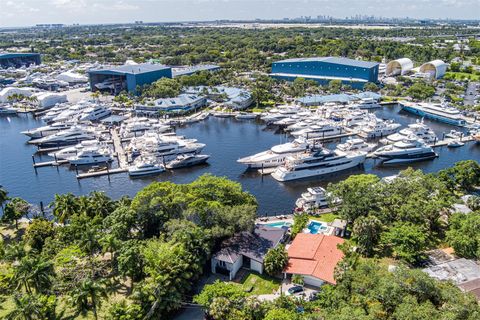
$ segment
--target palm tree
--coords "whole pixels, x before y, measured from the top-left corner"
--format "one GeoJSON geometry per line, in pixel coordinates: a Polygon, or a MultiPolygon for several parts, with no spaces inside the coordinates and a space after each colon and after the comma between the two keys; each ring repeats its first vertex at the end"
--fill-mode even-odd
{"type": "Polygon", "coordinates": [[[99,240],[100,245],[102,246],[103,252],[110,252],[111,256],[111,259],[112,267],[115,262],[115,251],[120,247],[120,243],[121,243],[115,236],[111,234],[107,234],[99,240]]]}
{"type": "Polygon", "coordinates": [[[99,282],[91,279],[85,279],[77,286],[76,286],[71,295],[71,299],[72,305],[76,308],[78,313],[84,315],[91,309],[93,312],[95,319],[98,319],[97,310],[101,307],[102,299],[107,297],[107,292],[105,286],[99,282]]]}
{"type": "Polygon", "coordinates": [[[24,320],[41,319],[42,317],[41,310],[42,306],[37,299],[30,295],[15,295],[13,296],[15,307],[6,317],[6,319],[11,320],[24,320]]]}
{"type": "Polygon", "coordinates": [[[115,203],[107,196],[106,196],[104,192],[94,191],[89,194],[89,196],[90,202],[95,215],[100,215],[98,216],[104,217],[108,216],[110,213],[114,211],[115,207],[115,203]]]}
{"type": "Polygon", "coordinates": [[[54,274],[53,263],[50,261],[46,261],[39,257],[34,257],[26,256],[20,260],[18,264],[14,268],[14,275],[12,281],[16,285],[16,289],[24,287],[27,293],[31,294],[33,287],[37,293],[43,292],[51,286],[54,274]]]}
{"type": "Polygon", "coordinates": [[[10,244],[5,248],[5,252],[4,256],[5,260],[10,261],[18,261],[23,258],[26,254],[23,242],[17,242],[15,243],[10,244]]]}
{"type": "Polygon", "coordinates": [[[62,194],[64,195],[55,194],[55,198],[53,202],[48,206],[53,207],[53,214],[58,222],[64,224],[73,214],[77,213],[78,207],[77,199],[72,193],[62,194]]]}

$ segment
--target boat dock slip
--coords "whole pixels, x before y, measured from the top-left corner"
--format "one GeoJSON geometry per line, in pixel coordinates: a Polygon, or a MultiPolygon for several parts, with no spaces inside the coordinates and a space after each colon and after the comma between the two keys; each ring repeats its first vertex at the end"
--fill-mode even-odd
{"type": "Polygon", "coordinates": [[[126,168],[120,168],[110,169],[92,172],[81,173],[76,175],[76,178],[79,179],[87,178],[96,177],[107,175],[122,173],[124,173],[128,171],[128,168],[124,167],[126,168]]]}
{"type": "Polygon", "coordinates": [[[125,170],[128,166],[127,156],[123,148],[122,142],[118,133],[117,129],[111,129],[111,136],[113,141],[114,149],[117,155],[119,168],[125,168],[125,170]]]}
{"type": "Polygon", "coordinates": [[[58,166],[63,164],[67,164],[70,162],[67,160],[63,160],[42,162],[36,163],[34,159],[35,158],[31,158],[33,159],[33,167],[36,168],[50,166],[58,166]]]}

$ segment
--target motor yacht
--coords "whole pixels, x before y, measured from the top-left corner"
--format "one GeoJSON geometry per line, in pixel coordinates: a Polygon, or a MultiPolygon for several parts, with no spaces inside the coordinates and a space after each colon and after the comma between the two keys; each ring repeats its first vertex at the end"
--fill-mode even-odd
{"type": "Polygon", "coordinates": [[[188,167],[205,163],[209,158],[210,157],[209,155],[193,154],[183,154],[178,156],[173,160],[167,163],[166,166],[167,169],[175,169],[184,167],[188,167]]]}
{"type": "Polygon", "coordinates": [[[325,188],[319,187],[313,187],[311,188],[307,188],[307,191],[301,194],[301,197],[297,199],[295,203],[296,207],[305,210],[328,207],[326,192],[325,188]]]}
{"type": "Polygon", "coordinates": [[[0,106],[0,115],[15,115],[17,114],[17,110],[14,108],[6,106],[0,106]]]}
{"type": "Polygon", "coordinates": [[[339,126],[334,124],[326,123],[322,123],[320,124],[315,124],[308,127],[291,133],[295,137],[302,137],[307,139],[318,138],[323,138],[335,136],[340,134],[345,131],[339,126]]]}
{"type": "Polygon", "coordinates": [[[396,132],[401,126],[401,125],[397,123],[392,120],[383,120],[376,118],[364,126],[363,126],[359,134],[361,136],[370,139],[387,136],[392,134],[396,132]]]}
{"type": "Polygon", "coordinates": [[[99,142],[98,140],[85,140],[74,146],[67,147],[55,152],[49,153],[47,154],[50,156],[57,159],[67,159],[75,156],[79,154],[82,150],[87,149],[101,148],[105,149],[106,148],[110,149],[107,144],[103,142],[99,142]]]}
{"type": "Polygon", "coordinates": [[[360,100],[360,102],[355,106],[358,107],[360,109],[369,109],[380,108],[381,106],[377,101],[372,98],[364,98],[360,100]]]}
{"type": "Polygon", "coordinates": [[[85,109],[82,113],[79,118],[80,121],[97,121],[104,118],[108,116],[112,113],[110,109],[104,106],[100,105],[95,105],[97,106],[90,107],[85,109]]]}
{"type": "Polygon", "coordinates": [[[37,139],[31,140],[30,139],[29,143],[39,145],[46,147],[51,146],[51,147],[69,145],[78,143],[84,140],[91,140],[96,138],[95,134],[91,131],[84,128],[80,126],[73,126],[67,130],[63,130],[49,136],[37,139]]]}
{"type": "Polygon", "coordinates": [[[402,129],[398,132],[388,136],[380,141],[385,144],[390,144],[401,141],[411,136],[415,136],[423,141],[428,144],[432,144],[438,141],[436,134],[426,125],[422,122],[418,122],[408,125],[407,128],[402,129]]]}
{"type": "Polygon", "coordinates": [[[23,131],[20,133],[24,134],[33,139],[41,138],[44,137],[57,133],[57,132],[69,129],[73,124],[68,122],[56,122],[49,125],[44,126],[36,128],[31,130],[23,131]]]}
{"type": "Polygon", "coordinates": [[[467,124],[462,114],[459,110],[444,103],[441,104],[437,103],[423,103],[401,102],[400,105],[403,110],[423,117],[442,122],[449,124],[459,126],[463,126],[467,124]]]}
{"type": "Polygon", "coordinates": [[[345,143],[341,144],[339,144],[335,147],[339,150],[344,151],[361,151],[368,152],[372,151],[376,144],[370,143],[366,143],[363,139],[357,138],[348,138],[345,143]]]}
{"type": "Polygon", "coordinates": [[[384,164],[389,164],[404,163],[427,160],[437,157],[437,155],[431,147],[427,145],[421,140],[413,136],[408,138],[390,145],[385,146],[380,148],[374,152],[375,156],[381,159],[384,164]]]}
{"type": "Polygon", "coordinates": [[[140,159],[136,161],[136,163],[128,168],[128,172],[130,176],[134,177],[152,175],[158,174],[164,172],[165,170],[164,166],[161,164],[156,163],[153,159],[140,159]]]}
{"type": "Polygon", "coordinates": [[[106,163],[114,160],[111,154],[101,150],[101,149],[94,148],[92,149],[85,149],[81,151],[78,155],[68,158],[67,159],[71,165],[88,165],[102,163],[106,163]]]}
{"type": "Polygon", "coordinates": [[[256,119],[258,116],[258,114],[254,113],[242,112],[238,114],[234,117],[238,120],[247,120],[256,119]]]}
{"type": "Polygon", "coordinates": [[[332,151],[325,149],[318,151],[309,151],[288,157],[284,165],[279,167],[272,173],[272,177],[278,181],[287,181],[300,179],[329,174],[348,169],[358,166],[364,163],[367,153],[362,151],[350,152],[346,152],[339,150],[332,151]]]}
{"type": "Polygon", "coordinates": [[[79,103],[79,104],[69,107],[68,109],[61,112],[52,119],[51,121],[56,122],[61,122],[68,121],[77,120],[82,114],[90,105],[86,103],[79,103]]]}
{"type": "Polygon", "coordinates": [[[283,164],[288,156],[304,151],[308,149],[313,146],[306,140],[302,138],[298,138],[291,142],[286,143],[274,146],[269,150],[265,151],[246,157],[237,160],[238,163],[244,164],[251,168],[263,168],[276,167],[283,164]]]}

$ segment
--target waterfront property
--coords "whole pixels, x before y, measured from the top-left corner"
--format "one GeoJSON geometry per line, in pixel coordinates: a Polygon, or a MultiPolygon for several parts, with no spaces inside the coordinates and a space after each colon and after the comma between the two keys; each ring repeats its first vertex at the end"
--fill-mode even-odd
{"type": "Polygon", "coordinates": [[[143,63],[145,64],[126,65],[109,67],[96,69],[92,69],[88,71],[90,85],[91,91],[106,91],[113,94],[117,94],[122,91],[126,91],[136,93],[137,87],[150,84],[164,77],[172,78],[172,71],[171,67],[163,65],[143,63]]]}
{"type": "Polygon", "coordinates": [[[334,270],[338,262],[343,258],[344,254],[337,246],[343,243],[344,239],[334,236],[330,236],[318,234],[304,233],[299,233],[288,248],[288,264],[284,271],[285,277],[293,275],[298,275],[302,276],[306,285],[310,285],[316,287],[320,287],[325,283],[336,284],[334,277],[334,270]]]}
{"type": "Polygon", "coordinates": [[[378,83],[379,63],[375,62],[362,61],[339,57],[312,57],[310,58],[298,58],[282,60],[272,63],[272,69],[270,75],[275,78],[290,81],[292,81],[297,78],[302,78],[316,81],[322,85],[326,85],[332,80],[339,80],[343,83],[351,86],[357,89],[361,89],[368,82],[378,83]]]}
{"type": "Polygon", "coordinates": [[[232,109],[239,110],[245,109],[252,104],[253,100],[250,91],[240,88],[232,87],[218,86],[211,88],[203,86],[198,86],[196,87],[191,87],[186,89],[186,93],[198,94],[202,94],[206,95],[208,99],[223,103],[223,105],[232,109]]]}
{"type": "Polygon", "coordinates": [[[196,110],[205,106],[208,100],[204,97],[192,94],[181,94],[176,97],[172,98],[164,98],[155,100],[153,105],[139,105],[135,106],[136,112],[145,114],[152,113],[164,112],[173,113],[183,113],[191,111],[196,110]]]}
{"type": "Polygon", "coordinates": [[[212,273],[224,274],[228,276],[230,280],[234,279],[237,273],[242,267],[262,274],[264,269],[263,264],[264,258],[268,250],[276,247],[284,241],[287,230],[283,228],[274,227],[262,225],[256,225],[253,232],[249,232],[245,231],[237,234],[222,243],[221,249],[211,258],[211,269],[212,273]]]}
{"type": "Polygon", "coordinates": [[[19,68],[24,66],[28,67],[31,65],[41,65],[41,57],[39,53],[11,53],[5,52],[7,53],[0,53],[0,68],[19,68]]]}

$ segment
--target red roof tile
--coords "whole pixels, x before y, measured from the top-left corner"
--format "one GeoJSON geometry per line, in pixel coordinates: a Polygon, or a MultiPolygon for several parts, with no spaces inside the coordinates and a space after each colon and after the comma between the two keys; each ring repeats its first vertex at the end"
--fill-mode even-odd
{"type": "Polygon", "coordinates": [[[295,238],[288,250],[289,262],[285,270],[286,273],[295,274],[308,275],[330,283],[335,284],[334,273],[335,266],[344,256],[343,252],[336,247],[345,241],[339,237],[322,235],[300,233],[295,238]]]}

